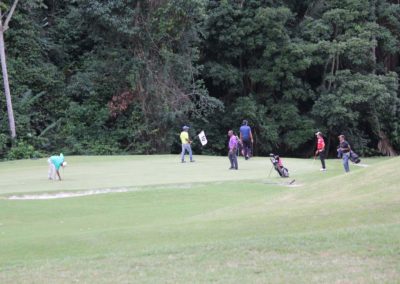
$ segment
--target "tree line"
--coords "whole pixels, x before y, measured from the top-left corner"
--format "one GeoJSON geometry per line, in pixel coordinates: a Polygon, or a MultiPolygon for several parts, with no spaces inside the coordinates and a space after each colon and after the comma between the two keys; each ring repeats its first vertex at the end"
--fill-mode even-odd
{"type": "MultiPolygon", "coordinates": [[[[338,134],[346,134],[354,149],[364,155],[396,155],[400,149],[400,93],[399,88],[400,56],[400,4],[398,0],[113,0],[106,1],[93,0],[34,0],[19,2],[4,37],[17,138],[11,140],[4,88],[0,96],[0,159],[32,158],[58,152],[77,155],[176,153],[180,151],[179,134],[183,125],[189,125],[191,137],[204,130],[210,143],[205,148],[195,141],[193,145],[195,153],[226,155],[227,130],[237,131],[243,119],[248,120],[255,138],[254,151],[258,156],[272,152],[299,157],[311,156],[315,147],[315,131],[321,131],[325,136],[330,154],[334,155],[338,134]]],[[[15,1],[1,1],[0,10],[8,12],[15,1]]]]}

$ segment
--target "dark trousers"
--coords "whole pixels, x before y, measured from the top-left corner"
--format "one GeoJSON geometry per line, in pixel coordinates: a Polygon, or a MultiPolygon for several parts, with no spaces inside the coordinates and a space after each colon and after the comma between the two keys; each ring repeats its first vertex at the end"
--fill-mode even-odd
{"type": "Polygon", "coordinates": [[[325,169],[325,151],[321,151],[320,153],[319,151],[319,155],[321,162],[322,168],[325,169]]]}
{"type": "Polygon", "coordinates": [[[249,157],[251,154],[251,141],[249,140],[243,140],[243,144],[244,156],[245,158],[249,158],[249,157]]]}
{"type": "Polygon", "coordinates": [[[231,167],[232,168],[238,169],[238,163],[236,153],[236,148],[235,150],[229,151],[229,152],[228,156],[230,161],[231,167]]]}

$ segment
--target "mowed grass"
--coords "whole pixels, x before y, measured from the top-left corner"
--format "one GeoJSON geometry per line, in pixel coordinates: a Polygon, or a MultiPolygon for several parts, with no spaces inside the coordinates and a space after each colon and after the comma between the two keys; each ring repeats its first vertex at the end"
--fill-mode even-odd
{"type": "Polygon", "coordinates": [[[202,283],[206,282],[227,283],[398,283],[400,278],[400,159],[364,159],[370,167],[364,168],[352,166],[350,174],[344,174],[340,160],[329,160],[327,173],[319,172],[320,161],[296,159],[283,159],[297,187],[286,187],[274,171],[268,176],[271,165],[267,158],[255,158],[248,161],[239,160],[240,171],[229,171],[227,157],[196,156],[196,163],[180,164],[178,156],[123,156],[119,157],[70,157],[61,182],[48,181],[46,177],[47,165],[46,160],[5,162],[0,164],[0,266],[0,283],[202,283]],[[8,196],[34,193],[126,188],[129,192],[50,200],[7,200],[8,196]]]}

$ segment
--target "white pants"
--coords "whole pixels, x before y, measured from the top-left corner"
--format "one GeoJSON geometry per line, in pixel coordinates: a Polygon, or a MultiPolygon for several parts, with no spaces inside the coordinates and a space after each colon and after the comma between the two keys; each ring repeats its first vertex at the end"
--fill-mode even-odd
{"type": "Polygon", "coordinates": [[[48,172],[48,179],[52,180],[56,180],[57,176],[56,178],[56,171],[55,166],[51,161],[49,157],[48,162],[49,167],[48,172]]]}

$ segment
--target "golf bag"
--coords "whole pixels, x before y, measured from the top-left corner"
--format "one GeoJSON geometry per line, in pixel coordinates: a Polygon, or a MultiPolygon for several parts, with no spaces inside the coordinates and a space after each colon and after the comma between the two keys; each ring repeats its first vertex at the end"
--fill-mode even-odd
{"type": "Polygon", "coordinates": [[[281,158],[278,156],[280,155],[276,155],[272,153],[270,155],[270,159],[273,166],[280,176],[280,177],[284,178],[289,177],[289,174],[288,169],[283,166],[281,158]]]}
{"type": "MultiPolygon", "coordinates": [[[[354,163],[356,164],[360,163],[361,159],[359,157],[354,151],[350,150],[349,156],[349,160],[354,163]]],[[[337,151],[338,155],[337,156],[338,158],[342,158],[343,154],[341,150],[340,151],[340,147],[337,151]]]]}
{"type": "Polygon", "coordinates": [[[351,150],[350,153],[349,159],[354,163],[356,164],[360,163],[361,159],[359,157],[355,152],[351,150]]]}
{"type": "Polygon", "coordinates": [[[243,156],[243,145],[239,137],[237,135],[236,137],[238,143],[237,145],[237,149],[236,156],[238,156],[239,157],[241,153],[243,156]]]}

